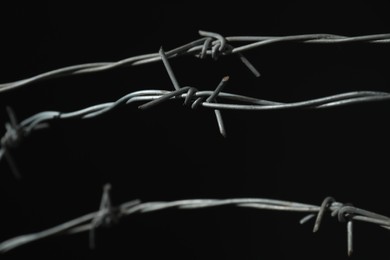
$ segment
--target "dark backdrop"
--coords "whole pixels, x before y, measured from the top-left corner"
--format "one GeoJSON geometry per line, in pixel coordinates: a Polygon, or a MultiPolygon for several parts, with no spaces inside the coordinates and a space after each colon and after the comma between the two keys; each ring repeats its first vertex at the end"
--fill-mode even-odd
{"type": "MultiPolygon", "coordinates": [[[[388,120],[389,103],[372,103],[322,110],[304,110],[255,112],[223,111],[227,132],[227,138],[220,136],[213,111],[204,109],[192,110],[172,101],[146,111],[137,110],[137,105],[126,106],[96,119],[53,122],[52,128],[32,134],[13,154],[23,176],[21,181],[15,180],[6,162],[0,162],[0,240],[31,232],[36,232],[98,209],[103,185],[109,181],[113,186],[112,201],[117,204],[137,198],[146,201],[201,198],[262,197],[318,204],[328,195],[334,196],[337,200],[390,216],[388,204],[388,149],[390,142],[388,120]]],[[[60,4],[48,2],[43,4],[29,3],[0,4],[0,82],[11,82],[64,66],[82,63],[119,60],[131,56],[158,51],[161,45],[167,50],[198,38],[198,30],[215,31],[225,36],[240,35],[285,35],[315,33],[329,33],[351,36],[389,32],[390,19],[386,7],[373,4],[311,4],[281,3],[252,5],[239,3],[214,5],[197,3],[175,4],[148,3],[140,4],[94,3],[60,4]]],[[[346,225],[328,216],[317,234],[312,233],[312,223],[302,226],[297,222],[305,214],[225,207],[195,211],[170,210],[128,217],[112,228],[97,230],[97,250],[89,251],[87,234],[52,238],[27,245],[0,257],[54,257],[59,258],[108,256],[112,258],[161,259],[347,259],[346,225]]],[[[180,83],[202,89],[214,89],[224,75],[231,77],[226,91],[279,101],[297,101],[355,90],[373,90],[390,91],[388,64],[390,45],[351,44],[337,45],[311,45],[280,43],[247,52],[247,56],[263,75],[257,79],[234,57],[223,57],[216,61],[184,57],[173,59],[171,63],[180,83]]],[[[20,120],[43,110],[73,111],[91,105],[115,100],[129,92],[144,89],[174,89],[161,62],[135,67],[128,67],[102,73],[49,80],[0,94],[0,123],[8,121],[4,106],[11,105],[20,120]]],[[[374,225],[357,223],[355,227],[355,260],[388,255],[389,232],[374,225]]]]}

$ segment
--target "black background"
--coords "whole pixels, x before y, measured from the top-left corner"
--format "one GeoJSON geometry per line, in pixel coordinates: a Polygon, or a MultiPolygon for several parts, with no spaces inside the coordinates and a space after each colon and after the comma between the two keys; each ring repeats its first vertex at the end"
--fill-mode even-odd
{"type": "MultiPolygon", "coordinates": [[[[204,198],[260,197],[295,201],[319,205],[326,196],[386,215],[390,215],[388,204],[388,149],[390,142],[388,120],[389,103],[374,103],[320,110],[269,111],[261,112],[223,111],[227,132],[227,138],[220,136],[213,111],[201,108],[192,110],[172,101],[146,111],[139,111],[136,104],[123,107],[101,117],[89,120],[72,120],[55,122],[50,129],[34,133],[13,154],[23,175],[22,181],[15,180],[6,162],[0,163],[0,240],[44,229],[98,209],[103,185],[109,181],[113,186],[112,199],[115,204],[138,198],[145,201],[204,198]]],[[[387,8],[372,3],[332,4],[313,4],[281,3],[252,5],[239,3],[204,4],[200,3],[173,4],[149,3],[142,4],[93,3],[73,4],[44,3],[0,5],[0,82],[9,82],[25,78],[53,69],[74,64],[118,60],[140,54],[155,52],[162,46],[168,50],[198,38],[198,30],[215,31],[225,36],[242,35],[287,35],[313,33],[329,33],[351,36],[389,32],[390,18],[387,8]]],[[[193,211],[170,210],[127,217],[111,229],[99,229],[97,235],[97,250],[89,251],[87,234],[57,237],[33,243],[1,256],[1,259],[20,257],[92,258],[98,256],[139,259],[292,259],[347,259],[346,226],[333,218],[326,218],[319,232],[312,234],[312,222],[302,226],[298,222],[304,214],[225,207],[193,211]]],[[[390,91],[390,76],[388,72],[389,45],[362,44],[322,45],[307,45],[296,43],[279,43],[250,51],[245,54],[263,75],[257,79],[233,56],[201,60],[190,56],[173,59],[171,63],[180,83],[202,89],[214,89],[224,75],[231,76],[225,91],[279,101],[297,101],[355,90],[373,90],[390,91]]],[[[0,94],[0,123],[8,121],[4,106],[12,106],[20,120],[39,112],[48,110],[71,111],[96,104],[115,100],[130,92],[143,89],[174,89],[161,62],[134,67],[127,67],[101,73],[49,80],[0,94]]],[[[355,252],[352,259],[388,258],[389,233],[375,225],[358,222],[355,226],[355,252]]]]}

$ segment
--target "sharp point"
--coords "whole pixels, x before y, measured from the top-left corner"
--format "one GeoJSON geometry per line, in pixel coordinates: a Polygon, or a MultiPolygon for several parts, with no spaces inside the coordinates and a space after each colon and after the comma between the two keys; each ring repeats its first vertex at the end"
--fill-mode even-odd
{"type": "Polygon", "coordinates": [[[314,225],[313,232],[314,233],[318,232],[319,228],[319,225],[317,223],[314,225]]]}
{"type": "Polygon", "coordinates": [[[150,106],[150,102],[152,101],[150,101],[146,103],[138,106],[138,109],[143,110],[145,110],[149,108],[150,106]]]}

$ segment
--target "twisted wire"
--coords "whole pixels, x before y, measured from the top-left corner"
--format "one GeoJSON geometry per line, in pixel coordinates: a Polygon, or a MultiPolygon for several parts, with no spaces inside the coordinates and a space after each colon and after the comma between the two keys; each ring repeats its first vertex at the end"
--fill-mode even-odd
{"type": "Polygon", "coordinates": [[[104,224],[109,225],[115,220],[135,214],[145,214],[169,209],[188,210],[198,210],[206,208],[228,206],[232,206],[264,210],[295,212],[310,213],[300,221],[302,225],[317,215],[313,232],[317,232],[324,215],[328,212],[332,217],[336,217],[339,222],[347,222],[348,254],[352,254],[353,250],[353,234],[352,223],[359,221],[374,224],[385,229],[390,230],[390,218],[376,213],[338,202],[331,197],[325,198],[324,202],[320,206],[302,203],[281,200],[261,198],[242,198],[220,199],[195,199],[171,201],[167,202],[165,201],[143,202],[139,200],[134,200],[120,204],[117,208],[111,205],[109,194],[110,184],[105,184],[100,208],[98,211],[89,213],[51,228],[35,233],[18,236],[7,240],[0,243],[0,253],[4,253],[30,243],[57,235],[67,235],[85,232],[89,232],[90,236],[90,247],[92,250],[95,246],[94,241],[95,229],[104,224]]]}
{"type": "MultiPolygon", "coordinates": [[[[167,52],[167,57],[172,58],[184,55],[191,55],[200,58],[205,58],[209,56],[216,60],[220,56],[236,54],[247,68],[256,76],[261,76],[257,70],[242,53],[257,48],[267,45],[286,42],[297,42],[305,44],[335,44],[358,43],[366,43],[385,44],[390,43],[390,34],[379,34],[359,36],[346,36],[330,34],[311,34],[284,36],[233,36],[225,37],[217,33],[203,31],[199,31],[200,38],[191,42],[178,47],[167,52]],[[243,44],[239,46],[234,46],[231,44],[243,44]]],[[[159,53],[150,53],[127,58],[114,62],[99,62],[74,65],[53,70],[25,79],[7,83],[0,84],[0,93],[13,89],[50,79],[75,75],[101,72],[127,66],[133,66],[157,62],[161,60],[159,53]]]]}
{"type": "Polygon", "coordinates": [[[132,92],[124,96],[113,102],[109,102],[95,105],[71,112],[50,111],[46,111],[35,114],[18,123],[6,124],[6,131],[4,135],[1,139],[0,156],[0,161],[4,158],[6,158],[15,176],[20,179],[20,174],[13,159],[9,150],[18,147],[24,138],[25,138],[35,131],[49,127],[51,122],[55,120],[80,119],[88,119],[98,117],[110,112],[121,106],[128,105],[135,103],[144,103],[137,107],[142,110],[146,109],[150,109],[165,102],[172,100],[184,100],[184,105],[189,106],[194,109],[200,106],[205,108],[214,110],[221,135],[226,136],[226,129],[222,119],[221,110],[250,110],[254,111],[269,110],[298,109],[323,109],[348,105],[366,102],[371,102],[386,101],[390,100],[390,93],[375,91],[354,91],[310,100],[286,103],[250,97],[221,91],[228,81],[228,77],[224,77],[215,90],[198,91],[195,87],[183,87],[173,91],[165,90],[145,90],[132,92]]]}

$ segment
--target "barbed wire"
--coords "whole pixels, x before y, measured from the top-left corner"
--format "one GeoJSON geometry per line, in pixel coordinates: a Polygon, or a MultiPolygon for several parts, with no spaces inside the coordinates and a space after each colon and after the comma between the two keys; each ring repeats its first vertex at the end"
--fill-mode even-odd
{"type": "MultiPolygon", "coordinates": [[[[166,55],[170,58],[186,55],[191,55],[202,59],[209,56],[216,60],[221,56],[225,56],[233,54],[237,55],[243,63],[256,77],[260,77],[260,73],[242,53],[257,48],[267,45],[286,42],[297,42],[307,44],[334,44],[357,43],[368,43],[385,44],[390,43],[390,34],[379,34],[349,37],[340,35],[328,34],[309,34],[285,36],[235,36],[225,37],[217,33],[199,30],[200,38],[191,42],[178,47],[167,52],[166,55]],[[232,46],[237,43],[241,46],[232,46]]],[[[110,70],[121,67],[128,66],[133,66],[157,62],[161,60],[159,53],[150,53],[131,57],[114,62],[98,62],[74,65],[53,70],[25,79],[7,83],[0,84],[0,93],[13,89],[50,79],[82,74],[87,74],[110,70]]]]}
{"type": "Polygon", "coordinates": [[[184,105],[195,109],[200,106],[214,110],[219,130],[222,136],[226,137],[227,133],[223,120],[221,110],[250,110],[254,111],[267,110],[300,109],[321,109],[342,106],[359,103],[370,102],[386,101],[390,100],[390,93],[377,91],[356,91],[338,94],[309,100],[287,103],[256,98],[222,91],[228,82],[229,76],[224,76],[220,82],[214,90],[199,91],[197,88],[188,86],[182,88],[174,73],[164,50],[161,48],[159,52],[161,59],[174,87],[175,91],[163,90],[142,90],[129,93],[115,101],[95,105],[79,110],[71,112],[49,111],[40,112],[24,120],[19,125],[13,110],[9,107],[6,108],[10,119],[10,123],[6,123],[6,131],[0,142],[0,162],[4,156],[6,158],[15,177],[19,179],[21,177],[18,168],[9,151],[19,146],[25,138],[35,131],[49,127],[51,121],[55,120],[78,119],[87,119],[97,117],[116,109],[120,106],[127,105],[137,102],[144,102],[137,107],[142,110],[152,108],[167,101],[184,99],[184,105]]]}
{"type": "Polygon", "coordinates": [[[320,206],[295,202],[281,200],[260,198],[243,198],[221,199],[195,199],[171,201],[142,202],[139,200],[134,200],[121,204],[116,207],[111,204],[110,194],[111,184],[105,184],[103,190],[103,195],[101,201],[99,210],[95,212],[89,213],[51,228],[35,233],[15,237],[0,243],[0,253],[4,253],[33,242],[58,235],[67,235],[85,232],[89,232],[89,245],[91,249],[95,248],[95,230],[103,226],[108,227],[118,222],[121,218],[135,214],[143,214],[175,208],[181,210],[197,210],[205,208],[227,206],[233,206],[265,210],[295,212],[310,213],[300,220],[300,224],[304,224],[315,217],[313,232],[317,232],[319,228],[325,213],[330,213],[330,216],[336,217],[339,222],[347,223],[347,233],[348,255],[351,255],[353,251],[353,224],[357,221],[375,224],[390,231],[390,218],[376,213],[358,208],[351,205],[338,202],[332,197],[325,198],[320,206]]]}
{"type": "MultiPolygon", "coordinates": [[[[50,127],[50,123],[55,120],[80,119],[94,118],[110,112],[121,106],[139,103],[138,109],[150,109],[160,104],[173,100],[182,100],[184,105],[193,109],[200,107],[214,110],[220,133],[226,137],[226,131],[222,116],[221,110],[249,110],[253,111],[268,110],[299,109],[323,109],[367,102],[390,101],[390,93],[378,91],[355,91],[307,100],[292,102],[282,102],[257,98],[223,91],[230,77],[225,76],[214,90],[199,90],[194,87],[181,85],[176,78],[168,59],[184,55],[190,55],[200,58],[210,57],[217,60],[219,56],[236,54],[244,65],[257,77],[261,75],[258,71],[242,53],[263,46],[275,43],[292,42],[297,42],[305,44],[334,44],[363,42],[368,43],[390,43],[390,34],[382,34],[351,37],[329,34],[315,34],[288,36],[238,36],[224,37],[218,33],[199,31],[201,38],[167,52],[161,48],[159,52],[135,56],[115,62],[106,62],[82,64],[66,67],[47,72],[33,77],[8,83],[0,84],[0,93],[53,78],[100,72],[126,66],[133,66],[162,61],[173,85],[174,90],[151,89],[131,92],[115,101],[95,105],[71,112],[45,111],[33,115],[19,122],[12,108],[7,107],[9,122],[5,123],[6,131],[0,142],[0,162],[4,157],[8,162],[11,170],[18,179],[21,175],[10,151],[16,148],[32,133],[38,130],[50,127]],[[241,45],[233,47],[233,43],[245,43],[241,45]]],[[[142,202],[137,200],[124,203],[117,207],[112,207],[109,195],[110,186],[106,184],[99,210],[85,215],[52,228],[36,233],[16,237],[0,243],[0,252],[3,253],[32,242],[56,235],[89,232],[90,242],[90,247],[94,248],[95,229],[101,226],[109,226],[116,222],[122,217],[138,213],[152,212],[171,208],[184,209],[197,209],[228,205],[261,209],[311,213],[301,220],[302,225],[315,216],[316,218],[313,232],[317,232],[325,212],[329,212],[341,222],[347,222],[348,254],[353,252],[353,222],[358,221],[372,223],[389,230],[390,226],[390,218],[346,204],[341,203],[328,196],[320,206],[270,199],[249,198],[229,199],[203,199],[183,200],[168,202],[142,202]]]]}

